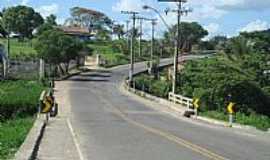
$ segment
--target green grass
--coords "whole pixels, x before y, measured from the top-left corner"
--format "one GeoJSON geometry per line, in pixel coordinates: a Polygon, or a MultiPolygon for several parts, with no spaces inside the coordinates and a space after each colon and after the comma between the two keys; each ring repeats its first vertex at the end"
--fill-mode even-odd
{"type": "MultiPolygon", "coordinates": [[[[18,58],[23,59],[33,58],[37,56],[37,54],[33,47],[32,46],[32,42],[30,40],[26,40],[23,42],[21,42],[16,39],[11,39],[10,42],[10,57],[14,59],[14,58],[18,58]]],[[[7,46],[7,40],[2,38],[0,38],[0,43],[1,43],[6,46],[7,46]]]]}
{"type": "MultiPolygon", "coordinates": [[[[266,131],[270,128],[270,118],[266,116],[255,114],[248,115],[248,116],[242,113],[237,112],[235,116],[235,122],[244,125],[248,125],[256,127],[256,128],[261,130],[266,131]]],[[[222,112],[214,111],[206,111],[204,112],[200,112],[200,115],[203,116],[215,119],[224,121],[228,121],[228,115],[222,112]]]]}
{"type": "Polygon", "coordinates": [[[0,81],[0,159],[3,160],[7,159],[11,159],[14,154],[18,149],[23,142],[33,124],[35,115],[37,112],[37,106],[39,97],[42,91],[45,87],[40,83],[36,81],[25,81],[19,80],[21,81],[0,81]]]}
{"type": "Polygon", "coordinates": [[[129,58],[127,55],[123,55],[119,50],[114,47],[113,48],[112,42],[93,42],[87,45],[93,49],[93,53],[96,54],[100,54],[102,58],[106,61],[106,64],[103,65],[103,67],[111,67],[119,65],[128,64],[129,62],[129,58]]]}
{"type": "Polygon", "coordinates": [[[32,117],[26,117],[24,118],[20,118],[12,120],[7,121],[3,123],[0,123],[0,159],[2,160],[11,159],[24,141],[27,135],[33,124],[34,120],[34,118],[32,117]]]}
{"type": "Polygon", "coordinates": [[[26,81],[21,80],[17,81],[0,81],[0,120],[3,121],[7,119],[19,116],[24,116],[25,114],[29,115],[36,114],[38,101],[40,94],[45,87],[40,83],[36,81],[26,81]]]}

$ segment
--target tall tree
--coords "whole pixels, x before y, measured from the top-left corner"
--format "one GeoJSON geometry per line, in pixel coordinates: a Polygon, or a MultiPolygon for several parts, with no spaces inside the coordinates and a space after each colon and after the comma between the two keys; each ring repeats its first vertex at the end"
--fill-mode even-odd
{"type": "Polygon", "coordinates": [[[123,37],[125,33],[124,29],[124,25],[117,24],[113,26],[113,32],[116,36],[117,35],[119,41],[122,37],[123,37]]]}
{"type": "MultiPolygon", "coordinates": [[[[181,43],[180,45],[182,49],[186,51],[190,51],[193,45],[197,43],[204,37],[208,35],[208,33],[201,25],[196,22],[190,22],[192,23],[187,22],[183,22],[180,24],[181,32],[181,43]]],[[[167,44],[172,46],[173,44],[172,42],[176,39],[177,31],[177,25],[175,25],[169,29],[169,31],[164,33],[164,37],[165,41],[167,44]]]]}
{"type": "Polygon", "coordinates": [[[84,50],[84,44],[80,41],[64,34],[62,31],[55,29],[51,29],[53,30],[49,30],[42,32],[42,34],[38,36],[34,44],[34,48],[36,49],[39,54],[41,58],[45,59],[46,62],[57,66],[61,69],[61,63],[65,64],[66,68],[65,70],[68,71],[69,65],[70,60],[75,60],[77,56],[78,58],[80,51],[84,50]]]}
{"type": "Polygon", "coordinates": [[[53,15],[51,15],[47,17],[46,16],[45,22],[46,23],[44,23],[40,26],[38,27],[37,31],[37,35],[41,35],[42,33],[43,32],[48,30],[52,30],[55,26],[57,26],[56,18],[57,18],[56,16],[52,14],[53,15]]]}
{"type": "Polygon", "coordinates": [[[75,8],[71,8],[70,13],[71,11],[71,18],[69,18],[66,20],[66,24],[68,25],[75,26],[88,27],[86,28],[92,29],[96,27],[105,26],[111,27],[112,23],[112,21],[103,13],[90,9],[83,8],[79,7],[73,7],[75,8]]]}
{"type": "Polygon", "coordinates": [[[44,20],[43,19],[39,13],[35,12],[33,8],[25,6],[14,6],[16,7],[11,7],[3,10],[3,19],[2,17],[4,27],[9,33],[12,32],[19,34],[24,38],[24,37],[31,38],[33,30],[35,29],[42,24],[44,20]]]}
{"type": "Polygon", "coordinates": [[[47,18],[46,16],[45,23],[47,23],[53,26],[56,26],[57,24],[56,19],[58,18],[53,14],[49,15],[47,18]]]}
{"type": "Polygon", "coordinates": [[[252,51],[252,45],[248,39],[242,36],[238,36],[238,37],[231,38],[227,43],[227,45],[225,51],[225,52],[229,59],[235,61],[239,60],[241,61],[245,55],[250,54],[252,51]]]}

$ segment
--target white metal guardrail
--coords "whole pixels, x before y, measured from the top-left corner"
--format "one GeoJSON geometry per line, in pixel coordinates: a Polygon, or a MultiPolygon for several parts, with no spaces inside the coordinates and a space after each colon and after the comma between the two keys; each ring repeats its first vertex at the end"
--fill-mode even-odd
{"type": "Polygon", "coordinates": [[[191,108],[193,104],[192,105],[193,99],[189,98],[179,95],[173,94],[171,91],[169,94],[169,100],[175,103],[181,104],[182,105],[188,108],[189,109],[191,108]]]}

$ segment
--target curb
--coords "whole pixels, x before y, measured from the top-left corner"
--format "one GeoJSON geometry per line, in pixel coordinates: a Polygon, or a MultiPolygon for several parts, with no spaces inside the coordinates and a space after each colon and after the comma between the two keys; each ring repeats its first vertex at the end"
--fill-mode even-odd
{"type": "Polygon", "coordinates": [[[124,81],[121,85],[121,89],[122,88],[129,93],[130,93],[141,98],[154,102],[158,103],[162,105],[165,105],[167,109],[169,109],[173,111],[177,114],[181,116],[184,116],[184,114],[188,109],[178,104],[175,104],[172,102],[162,98],[154,96],[150,94],[136,89],[130,88],[127,86],[125,82],[124,81]]]}
{"type": "Polygon", "coordinates": [[[28,134],[24,142],[19,149],[15,155],[15,160],[33,160],[36,158],[40,143],[44,133],[45,132],[46,124],[44,120],[41,115],[38,115],[36,120],[32,128],[28,134]]]}
{"type": "MultiPolygon", "coordinates": [[[[174,104],[174,103],[165,99],[157,97],[139,90],[131,88],[129,88],[125,82],[125,80],[121,85],[121,87],[125,89],[125,91],[126,91],[134,95],[142,98],[146,100],[152,101],[163,105],[166,105],[168,109],[169,109],[176,114],[184,117],[184,112],[188,110],[188,109],[178,104],[174,104]]],[[[233,123],[232,127],[231,125],[230,127],[228,122],[227,122],[214,119],[206,117],[196,116],[195,117],[194,115],[189,118],[191,119],[207,123],[223,127],[230,128],[234,128],[244,130],[255,130],[264,133],[269,133],[270,135],[270,129],[269,127],[268,131],[263,131],[256,129],[256,127],[246,125],[242,125],[237,123],[233,123]]]]}

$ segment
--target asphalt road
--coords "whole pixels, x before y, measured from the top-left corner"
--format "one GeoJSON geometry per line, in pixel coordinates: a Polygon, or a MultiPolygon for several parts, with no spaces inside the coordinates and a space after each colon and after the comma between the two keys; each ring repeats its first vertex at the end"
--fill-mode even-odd
{"type": "MultiPolygon", "coordinates": [[[[71,109],[72,114],[70,121],[76,135],[81,153],[81,157],[86,160],[209,160],[207,159],[222,160],[226,159],[235,160],[270,160],[270,140],[268,135],[259,135],[246,133],[246,131],[242,131],[214,126],[180,118],[179,119],[152,109],[145,104],[123,94],[119,89],[122,81],[128,74],[128,66],[122,66],[108,70],[91,70],[70,78],[68,81],[71,81],[69,93],[72,108],[71,109]]],[[[144,63],[140,63],[135,66],[136,71],[142,70],[146,67],[144,63]]],[[[162,64],[170,63],[170,60],[165,60],[162,64]]]]}

